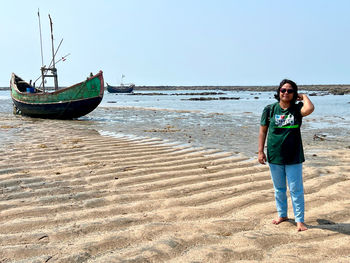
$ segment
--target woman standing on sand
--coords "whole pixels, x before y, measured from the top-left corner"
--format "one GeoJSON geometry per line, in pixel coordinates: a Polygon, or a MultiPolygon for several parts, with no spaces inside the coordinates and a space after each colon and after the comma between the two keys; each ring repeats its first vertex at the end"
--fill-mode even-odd
{"type": "Polygon", "coordinates": [[[280,84],[275,95],[278,102],[267,106],[264,109],[261,118],[259,137],[258,160],[261,164],[265,164],[266,160],[268,161],[275,192],[275,196],[278,218],[272,221],[276,225],[284,221],[288,220],[287,213],[287,197],[286,193],[287,187],[287,182],[290,191],[295,219],[298,231],[302,231],[307,230],[304,220],[304,194],[302,172],[302,162],[304,162],[304,156],[300,128],[302,122],[302,118],[312,113],[314,109],[314,105],[305,94],[297,94],[298,88],[295,82],[287,79],[283,79],[280,84]],[[267,134],[268,132],[267,147],[267,160],[264,149],[267,134]],[[304,101],[298,103],[295,101],[304,101]]]}

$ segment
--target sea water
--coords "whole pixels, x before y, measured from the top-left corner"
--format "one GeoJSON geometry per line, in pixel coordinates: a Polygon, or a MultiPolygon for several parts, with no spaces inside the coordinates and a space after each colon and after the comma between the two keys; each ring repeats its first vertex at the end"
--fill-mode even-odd
{"type": "MultiPolygon", "coordinates": [[[[198,146],[202,145],[229,150],[238,148],[251,154],[256,151],[256,143],[258,134],[260,118],[263,109],[266,105],[276,102],[273,96],[274,92],[232,91],[208,90],[169,90],[165,91],[156,90],[152,91],[136,91],[132,94],[118,94],[105,92],[102,102],[93,112],[78,119],[104,135],[125,136],[140,136],[159,137],[163,139],[189,142],[198,146]],[[192,100],[190,99],[206,98],[208,100],[192,100]],[[204,95],[205,92],[211,92],[211,95],[204,95]]],[[[323,95],[321,96],[309,96],[315,107],[315,111],[303,121],[303,133],[311,139],[314,135],[327,136],[331,138],[339,137],[350,138],[350,95],[323,95]]],[[[7,119],[12,119],[12,103],[9,91],[0,91],[0,113],[8,115],[7,119]]],[[[72,125],[79,123],[75,121],[72,125]]]]}
{"type": "MultiPolygon", "coordinates": [[[[266,105],[276,102],[273,96],[274,92],[231,91],[209,90],[172,90],[162,91],[157,90],[153,91],[136,91],[132,95],[128,93],[122,94],[118,94],[105,92],[103,99],[98,108],[125,108],[131,110],[139,109],[150,110],[186,111],[207,114],[213,113],[228,114],[247,116],[247,113],[256,118],[260,116],[263,109],[266,105]],[[189,100],[194,98],[206,98],[210,100],[189,100]],[[214,95],[202,95],[206,92],[218,93],[214,95]],[[238,99],[229,99],[231,98],[240,98],[238,99]],[[221,98],[229,98],[225,100],[221,98]],[[192,95],[197,93],[199,95],[192,95]]],[[[309,96],[315,106],[315,110],[310,116],[313,120],[309,127],[325,128],[330,125],[334,127],[350,128],[350,94],[346,95],[333,95],[314,96],[309,96]]],[[[12,104],[9,90],[0,90],[0,112],[5,113],[12,113],[12,104]]],[[[113,121],[113,115],[107,116],[110,121],[113,121]]],[[[90,119],[93,117],[88,115],[90,119]]]]}
{"type": "MultiPolygon", "coordinates": [[[[146,91],[135,92],[134,95],[126,94],[116,94],[106,93],[100,107],[108,107],[113,108],[124,107],[132,109],[150,109],[199,112],[206,113],[215,113],[241,115],[246,115],[249,113],[255,117],[260,117],[263,109],[267,105],[276,102],[273,92],[232,91],[211,91],[205,90],[195,91],[183,90],[181,91],[146,91]],[[188,100],[192,98],[201,98],[218,99],[216,100],[188,100]],[[217,92],[217,95],[200,95],[205,92],[217,92]],[[151,95],[154,93],[160,93],[163,95],[151,95]],[[187,95],[187,94],[199,93],[197,95],[187,95]],[[219,98],[227,98],[227,100],[223,100],[219,98]],[[235,98],[239,98],[238,100],[229,98],[235,98]],[[149,96],[145,95],[149,92],[149,96]],[[143,95],[136,95],[139,93],[143,95]]],[[[309,96],[315,106],[315,110],[311,116],[314,121],[309,126],[320,128],[324,128],[330,125],[347,129],[350,127],[350,94],[346,95],[333,95],[309,96]]]]}

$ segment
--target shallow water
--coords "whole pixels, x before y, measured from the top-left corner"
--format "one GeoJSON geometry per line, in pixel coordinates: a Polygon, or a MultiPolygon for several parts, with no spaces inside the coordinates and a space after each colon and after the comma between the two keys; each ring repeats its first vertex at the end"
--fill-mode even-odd
{"type": "MultiPolygon", "coordinates": [[[[67,121],[71,124],[97,130],[105,136],[130,136],[157,137],[181,143],[188,143],[194,146],[202,146],[221,149],[227,151],[242,152],[248,155],[254,155],[256,151],[260,117],[263,108],[267,105],[275,102],[272,92],[228,91],[209,91],[212,92],[221,92],[225,94],[209,95],[203,95],[198,94],[208,91],[170,91],[136,91],[135,95],[123,94],[113,94],[106,92],[102,101],[98,108],[90,114],[73,121],[67,121]],[[205,100],[195,101],[187,99],[200,97],[215,98],[225,98],[239,97],[239,100],[205,100]],[[142,94],[160,93],[163,95],[139,95],[142,94]],[[196,95],[187,95],[190,93],[199,93],[196,95]]],[[[304,139],[310,142],[315,135],[321,135],[330,140],[342,141],[347,144],[350,133],[350,95],[326,95],[324,96],[309,96],[315,105],[315,112],[304,119],[302,131],[304,139]]],[[[0,113],[9,120],[20,120],[12,112],[12,104],[9,91],[0,91],[0,113]]]]}
{"type": "MultiPolygon", "coordinates": [[[[225,94],[211,95],[172,95],[175,94],[184,94],[193,93],[193,91],[156,91],[165,95],[146,96],[142,95],[114,94],[106,93],[100,107],[107,107],[111,108],[120,107],[132,107],[150,109],[162,109],[184,111],[200,112],[205,114],[214,113],[241,115],[246,116],[247,113],[254,117],[260,117],[262,109],[268,104],[276,102],[272,92],[265,92],[235,91],[224,91],[225,94]],[[215,98],[227,97],[225,98],[239,97],[239,100],[212,100],[192,101],[186,99],[193,98],[200,98],[198,97],[215,98]]],[[[350,122],[350,95],[326,95],[322,96],[309,96],[315,105],[315,110],[312,116],[316,121],[311,124],[318,128],[326,127],[329,124],[347,128],[350,122]]],[[[205,91],[195,91],[198,93],[207,92],[205,91]]],[[[155,91],[149,91],[150,94],[155,91]]],[[[142,94],[148,93],[143,91],[142,94]]]]}
{"type": "MultiPolygon", "coordinates": [[[[138,111],[155,109],[159,110],[161,109],[169,111],[161,118],[154,118],[159,123],[168,124],[167,118],[176,118],[179,114],[189,122],[193,122],[192,115],[197,114],[201,119],[200,124],[214,123],[213,116],[215,115],[215,122],[222,123],[226,123],[234,122],[236,127],[249,126],[253,126],[258,125],[263,108],[267,105],[275,102],[272,92],[229,91],[225,91],[224,94],[204,96],[205,95],[172,95],[175,94],[184,94],[193,93],[193,91],[161,91],[162,95],[150,96],[140,95],[114,94],[106,93],[103,101],[100,106],[111,109],[122,107],[134,111],[138,111]],[[211,98],[232,97],[239,97],[239,100],[220,100],[196,101],[186,100],[195,97],[207,97],[211,98]]],[[[350,120],[350,95],[326,95],[322,96],[309,96],[315,105],[315,111],[309,116],[304,119],[304,128],[311,132],[319,132],[323,130],[323,133],[332,136],[329,130],[336,129],[336,135],[345,135],[349,134],[350,120]]],[[[127,117],[127,121],[144,122],[141,117],[132,115],[127,117]]],[[[116,120],[123,121],[123,117],[121,116],[116,120]]],[[[199,94],[207,91],[195,91],[199,94]]],[[[113,122],[115,116],[109,116],[113,122]]],[[[156,91],[149,91],[150,94],[156,91]]],[[[148,92],[141,92],[144,94],[148,92]]]]}

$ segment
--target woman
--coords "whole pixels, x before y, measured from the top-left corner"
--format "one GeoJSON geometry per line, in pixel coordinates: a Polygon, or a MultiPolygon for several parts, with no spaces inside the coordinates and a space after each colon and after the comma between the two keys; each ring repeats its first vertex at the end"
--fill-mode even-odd
{"type": "Polygon", "coordinates": [[[276,204],[278,214],[278,218],[272,221],[276,225],[284,221],[288,220],[287,211],[287,202],[286,188],[287,181],[290,192],[295,219],[298,231],[304,231],[308,229],[304,223],[304,195],[302,173],[302,162],[304,162],[304,156],[300,128],[302,122],[302,118],[312,113],[314,109],[314,106],[306,94],[297,94],[298,88],[296,83],[285,78],[280,84],[275,95],[278,102],[267,106],[264,109],[261,118],[259,138],[258,160],[262,165],[267,161],[270,167],[270,171],[274,187],[276,204]],[[268,132],[267,147],[267,159],[264,151],[264,147],[266,138],[268,132]],[[303,101],[298,103],[295,101],[303,101]]]}

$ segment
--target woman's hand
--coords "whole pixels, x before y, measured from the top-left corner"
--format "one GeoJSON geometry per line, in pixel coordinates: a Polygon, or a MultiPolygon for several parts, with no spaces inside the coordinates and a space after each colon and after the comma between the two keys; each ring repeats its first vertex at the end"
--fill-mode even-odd
{"type": "Polygon", "coordinates": [[[266,163],[266,156],[264,152],[259,152],[258,155],[258,159],[259,163],[264,164],[266,163]]]}
{"type": "Polygon", "coordinates": [[[264,164],[265,164],[266,160],[266,156],[264,152],[264,147],[267,134],[268,128],[268,126],[260,126],[259,134],[258,145],[258,159],[259,163],[264,164]]]}
{"type": "Polygon", "coordinates": [[[304,94],[300,94],[298,93],[297,101],[302,101],[304,98],[304,94]]]}

